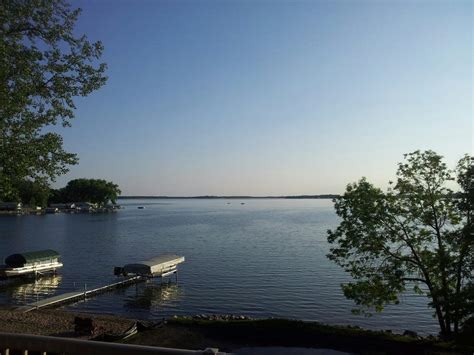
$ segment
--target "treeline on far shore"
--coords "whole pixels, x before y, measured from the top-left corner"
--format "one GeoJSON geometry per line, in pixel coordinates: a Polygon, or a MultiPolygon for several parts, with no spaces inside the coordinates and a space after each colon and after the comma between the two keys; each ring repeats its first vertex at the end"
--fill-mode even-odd
{"type": "Polygon", "coordinates": [[[210,195],[196,196],[121,196],[117,199],[334,199],[339,197],[341,195],[335,194],[323,194],[321,195],[305,195],[283,196],[214,196],[210,195]]]}
{"type": "Polygon", "coordinates": [[[118,186],[112,182],[100,179],[88,179],[82,178],[72,180],[64,187],[59,189],[55,189],[43,184],[28,180],[23,181],[17,185],[17,192],[14,197],[6,201],[0,201],[0,212],[6,213],[10,212],[29,213],[41,213],[46,211],[53,212],[62,211],[66,212],[89,211],[98,211],[115,210],[117,206],[116,201],[121,191],[118,186]]]}

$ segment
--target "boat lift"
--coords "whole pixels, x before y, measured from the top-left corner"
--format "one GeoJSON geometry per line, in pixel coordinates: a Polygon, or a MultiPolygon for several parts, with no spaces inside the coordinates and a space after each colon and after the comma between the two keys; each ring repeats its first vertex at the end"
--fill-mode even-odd
{"type": "Polygon", "coordinates": [[[79,291],[71,292],[51,297],[19,307],[18,310],[25,312],[29,312],[41,308],[52,307],[69,303],[73,303],[114,289],[145,281],[150,278],[159,277],[163,278],[175,274],[178,281],[178,265],[186,260],[183,256],[173,255],[162,255],[149,260],[136,263],[127,264],[122,267],[114,267],[114,274],[117,276],[124,276],[125,278],[117,282],[109,284],[89,290],[86,289],[86,285],[84,285],[84,291],[79,291]]]}
{"type": "Polygon", "coordinates": [[[178,278],[178,264],[183,263],[185,260],[184,256],[180,256],[172,254],[167,254],[156,257],[149,260],[124,265],[123,267],[114,267],[114,274],[117,276],[126,276],[133,275],[148,278],[153,278],[158,277],[163,278],[175,274],[177,282],[178,278]]]}
{"type": "Polygon", "coordinates": [[[57,269],[61,268],[63,264],[60,260],[60,254],[54,250],[48,249],[46,250],[41,250],[21,253],[13,254],[5,258],[5,265],[0,265],[0,279],[4,279],[13,277],[28,276],[32,275],[35,276],[40,276],[45,273],[51,273],[55,274],[57,269]]]}

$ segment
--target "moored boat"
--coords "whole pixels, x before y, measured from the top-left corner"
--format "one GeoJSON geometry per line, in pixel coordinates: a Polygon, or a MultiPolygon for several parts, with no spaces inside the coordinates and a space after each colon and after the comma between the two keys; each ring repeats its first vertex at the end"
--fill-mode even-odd
{"type": "Polygon", "coordinates": [[[13,254],[5,258],[5,265],[0,265],[0,278],[4,278],[34,274],[34,275],[52,272],[56,272],[57,269],[62,267],[63,265],[60,261],[60,254],[53,250],[47,249],[49,250],[43,250],[14,254],[13,254]]]}
{"type": "Polygon", "coordinates": [[[156,257],[150,260],[143,261],[136,263],[127,264],[123,267],[115,267],[114,274],[118,276],[121,275],[127,276],[128,275],[137,275],[147,277],[163,277],[168,276],[172,274],[176,274],[177,270],[178,264],[183,263],[185,260],[184,256],[180,256],[171,254],[167,254],[156,257]]]}

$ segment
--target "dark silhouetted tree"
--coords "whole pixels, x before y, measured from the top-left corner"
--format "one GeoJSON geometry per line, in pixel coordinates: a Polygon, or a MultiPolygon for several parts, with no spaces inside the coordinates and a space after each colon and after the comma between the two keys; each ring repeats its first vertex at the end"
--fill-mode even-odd
{"type": "Polygon", "coordinates": [[[30,180],[45,184],[68,171],[68,166],[77,162],[76,155],[64,151],[62,137],[49,128],[60,123],[64,126],[69,126],[74,114],[74,98],[78,96],[86,96],[106,83],[105,64],[95,64],[102,54],[103,48],[100,42],[91,43],[85,35],[77,36],[72,32],[81,9],[72,9],[64,0],[1,0],[0,5],[0,199],[8,200],[17,198],[19,185],[25,180],[30,180]]]}
{"type": "Polygon", "coordinates": [[[117,198],[121,192],[118,186],[114,183],[99,179],[77,179],[69,181],[65,188],[61,189],[62,202],[87,202],[96,203],[102,206],[109,202],[116,203],[117,198]]]}
{"type": "Polygon", "coordinates": [[[18,187],[18,191],[20,199],[23,205],[28,205],[32,207],[38,206],[42,207],[46,207],[50,193],[49,187],[37,182],[26,180],[19,183],[18,187]]]}
{"type": "Polygon", "coordinates": [[[328,232],[328,240],[333,246],[328,257],[352,275],[355,281],[342,285],[345,296],[354,300],[360,307],[355,311],[368,312],[371,308],[381,312],[386,304],[399,302],[399,295],[409,288],[428,297],[439,323],[441,334],[445,336],[458,332],[464,321],[473,314],[473,290],[474,241],[472,232],[473,184],[473,159],[467,155],[460,161],[455,172],[448,169],[440,156],[433,151],[417,152],[405,155],[405,161],[399,164],[396,183],[385,192],[375,187],[363,177],[359,182],[348,185],[344,195],[335,200],[335,210],[342,220],[336,229],[328,232]],[[456,193],[447,187],[457,179],[461,191],[456,193]]]}

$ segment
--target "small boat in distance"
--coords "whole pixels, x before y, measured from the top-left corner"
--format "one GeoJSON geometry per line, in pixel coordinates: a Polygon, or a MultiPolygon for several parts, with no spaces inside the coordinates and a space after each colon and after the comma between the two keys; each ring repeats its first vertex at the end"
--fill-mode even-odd
{"type": "Polygon", "coordinates": [[[50,272],[55,273],[57,269],[62,267],[63,265],[59,260],[60,254],[53,250],[48,249],[44,250],[13,254],[5,258],[5,265],[0,265],[0,278],[4,278],[28,275],[36,275],[50,272]]]}
{"type": "Polygon", "coordinates": [[[139,206],[136,208],[141,209],[145,209],[145,207],[143,206],[139,206]]]}

